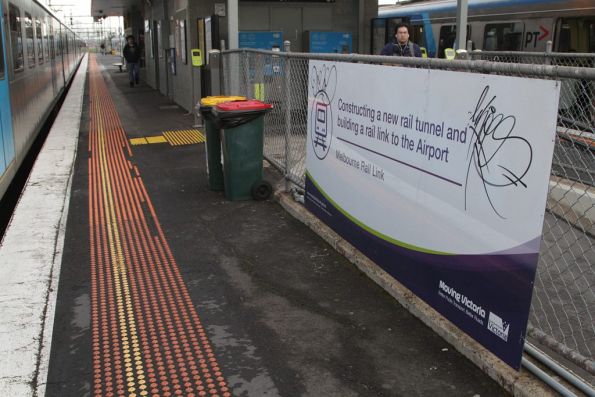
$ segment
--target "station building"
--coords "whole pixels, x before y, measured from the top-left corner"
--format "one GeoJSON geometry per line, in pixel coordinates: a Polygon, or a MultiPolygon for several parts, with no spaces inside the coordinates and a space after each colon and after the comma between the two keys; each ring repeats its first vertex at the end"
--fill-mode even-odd
{"type": "Polygon", "coordinates": [[[92,15],[96,18],[111,16],[123,16],[126,34],[132,34],[145,50],[140,72],[148,84],[184,108],[190,111],[200,98],[208,94],[206,72],[207,55],[209,50],[231,48],[249,48],[283,50],[283,42],[289,40],[292,52],[371,53],[371,21],[378,13],[378,0],[269,1],[236,0],[231,2],[218,0],[92,0],[92,15]],[[237,26],[231,25],[239,34],[236,42],[229,35],[230,6],[237,7],[237,26]],[[200,54],[203,66],[193,66],[192,55],[200,54]]]}

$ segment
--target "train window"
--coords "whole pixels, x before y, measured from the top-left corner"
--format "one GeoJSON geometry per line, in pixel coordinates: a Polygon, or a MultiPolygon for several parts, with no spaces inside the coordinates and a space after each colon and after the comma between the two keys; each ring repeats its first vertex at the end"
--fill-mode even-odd
{"type": "Polygon", "coordinates": [[[524,24],[520,22],[515,22],[513,23],[506,23],[486,24],[484,32],[484,51],[519,51],[522,47],[522,40],[524,24]]]}
{"type": "MultiPolygon", "coordinates": [[[[456,25],[443,25],[440,29],[439,43],[438,48],[438,58],[446,58],[444,53],[446,48],[450,48],[455,49],[456,41],[456,25]]],[[[467,24],[467,38],[471,38],[471,26],[467,24]]]]}
{"type": "Polygon", "coordinates": [[[28,65],[30,68],[35,67],[36,60],[34,46],[34,38],[33,21],[31,16],[29,13],[25,13],[25,28],[27,49],[28,61],[28,65]]]}
{"type": "Polygon", "coordinates": [[[10,3],[9,4],[9,16],[10,34],[11,44],[13,63],[13,68],[16,72],[24,70],[24,61],[23,52],[22,33],[20,12],[19,8],[10,3]]]}
{"type": "Polygon", "coordinates": [[[591,53],[595,53],[595,21],[590,21],[589,24],[589,52],[591,53]]]}
{"type": "Polygon", "coordinates": [[[38,64],[43,64],[44,60],[43,41],[42,28],[42,24],[40,20],[36,18],[35,23],[37,45],[38,64]]]}

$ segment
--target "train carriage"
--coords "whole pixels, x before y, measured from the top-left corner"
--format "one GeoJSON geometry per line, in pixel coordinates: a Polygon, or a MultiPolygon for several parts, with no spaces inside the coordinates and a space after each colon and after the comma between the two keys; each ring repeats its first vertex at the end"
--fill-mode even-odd
{"type": "MultiPolygon", "coordinates": [[[[473,48],[488,51],[545,51],[547,42],[552,40],[554,52],[595,52],[595,3],[591,0],[469,0],[467,32],[467,38],[473,42],[473,48]]],[[[439,0],[414,2],[392,6],[381,6],[378,18],[372,19],[372,52],[378,55],[386,42],[392,40],[395,26],[400,23],[408,23],[412,26],[411,39],[426,49],[429,57],[444,57],[444,49],[455,47],[457,0],[439,0]]]]}
{"type": "Polygon", "coordinates": [[[70,29],[60,22],[54,14],[44,5],[35,0],[0,0],[0,45],[2,49],[0,53],[0,199],[4,195],[19,167],[50,113],[74,74],[82,56],[81,43],[70,29]]]}

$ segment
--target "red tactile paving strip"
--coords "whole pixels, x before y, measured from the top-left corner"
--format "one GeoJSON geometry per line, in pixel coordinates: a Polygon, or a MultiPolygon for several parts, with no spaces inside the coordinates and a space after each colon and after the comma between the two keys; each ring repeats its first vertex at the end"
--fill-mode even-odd
{"type": "Polygon", "coordinates": [[[89,142],[89,226],[92,287],[92,344],[94,376],[93,390],[95,396],[163,396],[231,396],[212,349],[163,232],[138,170],[131,162],[133,155],[114,105],[95,59],[91,57],[89,67],[90,115],[89,142]]]}

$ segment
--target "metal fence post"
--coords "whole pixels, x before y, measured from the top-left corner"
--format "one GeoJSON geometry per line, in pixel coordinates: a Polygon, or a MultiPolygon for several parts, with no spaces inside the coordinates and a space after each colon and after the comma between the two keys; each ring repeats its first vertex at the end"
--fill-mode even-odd
{"type": "Polygon", "coordinates": [[[467,44],[466,48],[468,53],[471,53],[473,49],[473,44],[472,40],[467,40],[467,44]]]}
{"type": "Polygon", "coordinates": [[[250,58],[252,54],[248,53],[244,51],[240,54],[243,58],[243,70],[242,72],[244,75],[242,80],[245,82],[244,96],[247,98],[251,98],[255,97],[252,94],[251,89],[253,86],[252,82],[250,79],[250,58]]]}
{"type": "Polygon", "coordinates": [[[552,58],[551,57],[551,56],[553,45],[551,40],[548,40],[546,44],[546,55],[544,59],[546,65],[551,65],[552,58]]]}
{"type": "MultiPolygon", "coordinates": [[[[290,64],[291,58],[284,58],[284,72],[285,76],[284,81],[285,103],[285,188],[286,192],[290,192],[290,181],[291,159],[290,147],[291,131],[291,76],[290,78],[291,69],[290,64]]],[[[290,41],[286,40],[284,43],[284,50],[286,53],[290,52],[290,41]]]]}
{"type": "Polygon", "coordinates": [[[221,72],[222,68],[221,61],[221,55],[219,50],[210,50],[209,53],[209,62],[208,66],[210,74],[210,95],[220,95],[222,90],[221,83],[221,72]]]}

